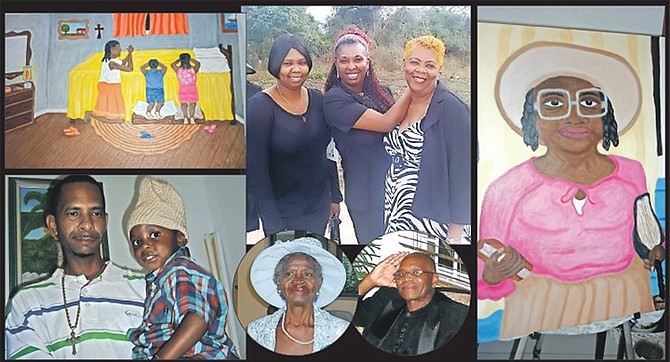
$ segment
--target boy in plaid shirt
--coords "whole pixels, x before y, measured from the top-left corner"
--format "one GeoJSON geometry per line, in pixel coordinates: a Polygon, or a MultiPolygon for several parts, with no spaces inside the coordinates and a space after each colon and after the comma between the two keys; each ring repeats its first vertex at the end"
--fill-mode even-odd
{"type": "Polygon", "coordinates": [[[189,250],[186,246],[188,239],[183,201],[172,185],[146,176],[140,183],[138,199],[126,225],[126,230],[137,261],[146,271],[146,294],[143,323],[138,327],[128,330],[127,335],[134,346],[132,353],[134,359],[172,359],[183,358],[238,359],[232,342],[225,332],[227,308],[226,295],[219,281],[196,263],[190,256],[189,250]]]}

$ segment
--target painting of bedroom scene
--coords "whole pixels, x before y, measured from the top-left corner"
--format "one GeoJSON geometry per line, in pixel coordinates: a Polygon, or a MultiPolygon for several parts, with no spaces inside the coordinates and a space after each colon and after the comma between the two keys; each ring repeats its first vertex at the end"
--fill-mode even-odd
{"type": "Polygon", "coordinates": [[[5,13],[5,167],[10,169],[27,168],[211,168],[242,169],[246,167],[244,122],[245,58],[246,45],[244,15],[233,13],[5,13]]]}

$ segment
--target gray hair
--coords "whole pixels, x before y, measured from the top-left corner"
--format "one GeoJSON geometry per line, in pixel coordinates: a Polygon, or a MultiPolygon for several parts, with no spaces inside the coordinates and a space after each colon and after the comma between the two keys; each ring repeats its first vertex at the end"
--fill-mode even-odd
{"type": "Polygon", "coordinates": [[[290,253],[281,258],[277,264],[274,271],[273,278],[274,282],[276,283],[282,280],[282,273],[290,259],[297,256],[303,256],[312,263],[315,271],[315,275],[317,280],[323,280],[322,271],[322,267],[315,258],[308,254],[301,252],[293,252],[295,253],[290,253]]]}
{"type": "MultiPolygon", "coordinates": [[[[308,254],[301,252],[294,252],[286,255],[280,259],[275,268],[273,276],[273,280],[276,284],[280,282],[283,278],[282,273],[286,267],[289,260],[294,257],[300,256],[304,257],[312,263],[315,273],[316,280],[322,282],[323,280],[322,271],[322,267],[315,258],[308,254]]],[[[282,300],[286,300],[282,292],[280,287],[278,287],[278,292],[282,300]]],[[[317,296],[314,300],[315,302],[318,297],[318,293],[317,296]]]]}

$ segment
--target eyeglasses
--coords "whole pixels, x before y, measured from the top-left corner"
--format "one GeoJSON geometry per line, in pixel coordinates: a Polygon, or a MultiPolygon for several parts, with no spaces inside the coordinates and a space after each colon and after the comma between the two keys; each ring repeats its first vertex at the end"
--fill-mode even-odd
{"type": "Polygon", "coordinates": [[[417,270],[408,271],[406,272],[398,270],[398,271],[393,274],[393,280],[398,280],[402,279],[406,276],[409,276],[413,278],[422,276],[424,274],[435,274],[437,273],[431,271],[417,270]]]}
{"type": "Polygon", "coordinates": [[[576,107],[577,113],[580,117],[589,118],[595,118],[604,116],[607,112],[608,106],[606,94],[603,90],[596,88],[589,88],[580,90],[575,93],[575,100],[571,100],[570,92],[564,89],[556,88],[552,89],[543,89],[538,92],[535,104],[535,108],[542,120],[558,120],[567,118],[570,114],[573,103],[576,107]]]}

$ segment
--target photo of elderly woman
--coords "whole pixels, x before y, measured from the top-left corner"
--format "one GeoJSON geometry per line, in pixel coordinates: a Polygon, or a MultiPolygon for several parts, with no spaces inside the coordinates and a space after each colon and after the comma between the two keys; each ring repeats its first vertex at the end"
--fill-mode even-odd
{"type": "MultiPolygon", "coordinates": [[[[354,6],[290,7],[247,6],[249,63],[259,69],[259,64],[266,64],[272,75],[275,62],[280,61],[286,75],[278,70],[275,82],[260,71],[249,77],[257,84],[264,84],[265,90],[249,101],[248,173],[250,200],[256,207],[264,235],[291,227],[329,235],[334,217],[341,219],[340,244],[366,244],[388,232],[403,230],[414,230],[434,235],[451,244],[470,243],[471,178],[470,63],[470,13],[467,7],[354,6]],[[300,45],[287,45],[275,60],[267,56],[267,38],[293,37],[301,39],[300,45]],[[300,133],[279,132],[289,126],[301,132],[323,130],[316,139],[300,133]],[[322,118],[313,113],[308,120],[303,115],[307,109],[318,112],[312,103],[321,98],[322,118]],[[327,156],[322,151],[331,137],[336,150],[327,156]],[[303,65],[289,66],[295,54],[303,65]],[[308,157],[313,163],[300,162],[308,157]]],[[[247,243],[259,237],[250,230],[247,243]]]]}
{"type": "MultiPolygon", "coordinates": [[[[480,24],[480,38],[488,44],[480,84],[480,91],[490,90],[492,111],[483,111],[479,137],[481,147],[479,191],[482,196],[477,247],[479,251],[477,285],[479,342],[523,338],[534,331],[549,335],[582,335],[602,333],[618,328],[635,328],[635,319],[646,318],[663,324],[664,306],[653,301],[663,301],[663,273],[656,273],[665,257],[664,232],[655,212],[653,189],[660,174],[656,168],[658,156],[644,151],[656,143],[653,99],[645,96],[652,87],[649,41],[643,36],[495,24],[480,24]],[[522,42],[499,47],[508,36],[533,33],[522,42]],[[505,143],[505,153],[494,146],[505,143]]],[[[621,332],[621,347],[626,346],[628,358],[632,358],[631,332],[621,332]]]]}
{"type": "Polygon", "coordinates": [[[252,339],[267,350],[284,355],[306,355],[325,349],[339,339],[348,327],[356,305],[355,289],[357,284],[350,265],[347,272],[343,262],[346,257],[333,243],[320,236],[297,231],[287,231],[267,237],[258,242],[247,254],[238,268],[235,281],[237,293],[234,300],[240,308],[238,318],[252,339]]]}

